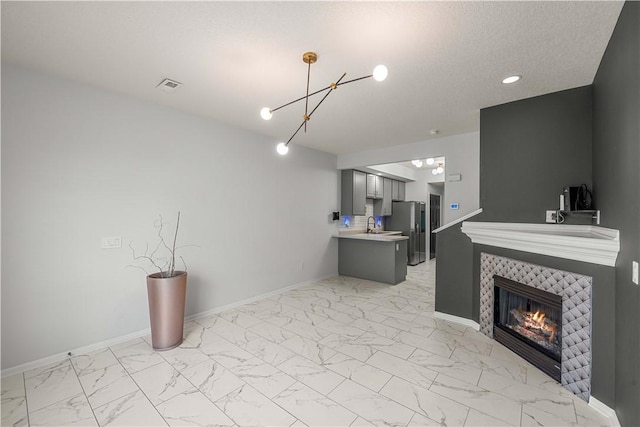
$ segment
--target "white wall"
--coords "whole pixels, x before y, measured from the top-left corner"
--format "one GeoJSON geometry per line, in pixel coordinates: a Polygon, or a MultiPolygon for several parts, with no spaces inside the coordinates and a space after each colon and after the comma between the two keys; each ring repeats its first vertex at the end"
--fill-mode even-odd
{"type": "Polygon", "coordinates": [[[467,214],[479,208],[479,131],[465,134],[457,135],[419,142],[347,154],[339,155],[337,161],[338,169],[360,168],[364,166],[406,161],[412,159],[432,157],[445,157],[445,181],[444,198],[441,202],[443,207],[443,225],[467,214]],[[462,181],[447,181],[448,174],[462,174],[462,181]],[[450,210],[449,205],[454,202],[459,203],[459,210],[450,210]]]}
{"type": "Polygon", "coordinates": [[[335,156],[293,145],[287,157],[278,156],[271,139],[220,124],[211,120],[2,63],[2,369],[149,328],[144,272],[126,266],[132,264],[129,241],[140,245],[155,241],[153,223],[159,213],[173,222],[178,209],[182,212],[179,243],[197,245],[183,251],[189,270],[187,314],[198,313],[298,283],[337,273],[336,224],[327,219],[339,205],[339,178],[335,156]],[[122,236],[124,244],[122,249],[99,249],[103,236],[122,236]]]}
{"type": "MultiPolygon", "coordinates": [[[[411,182],[407,182],[405,185],[405,200],[410,201],[423,201],[428,203],[429,199],[428,193],[429,194],[427,186],[431,179],[437,178],[428,170],[420,170],[415,173],[415,181],[411,182]]],[[[439,174],[438,177],[442,177],[439,174]]]]}

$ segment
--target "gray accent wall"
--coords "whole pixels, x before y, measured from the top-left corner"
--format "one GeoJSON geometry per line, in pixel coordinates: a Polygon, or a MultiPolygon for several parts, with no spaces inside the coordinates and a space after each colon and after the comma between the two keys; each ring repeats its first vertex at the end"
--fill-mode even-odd
{"type": "Polygon", "coordinates": [[[473,284],[473,272],[470,267],[473,262],[473,246],[469,238],[461,232],[462,222],[436,233],[436,288],[435,311],[473,320],[478,322],[479,291],[477,297],[474,293],[473,284]]]}
{"type": "Polygon", "coordinates": [[[481,221],[492,221],[545,223],[545,210],[558,209],[559,197],[564,186],[577,186],[584,183],[591,189],[592,164],[591,141],[592,90],[590,86],[578,88],[482,109],[480,113],[480,205],[483,209],[481,221]]]}
{"type": "MultiPolygon", "coordinates": [[[[501,222],[544,223],[546,209],[557,209],[562,188],[567,185],[576,186],[583,183],[592,189],[592,86],[585,86],[481,110],[481,145],[480,196],[482,212],[474,221],[501,222]]],[[[473,317],[478,316],[480,280],[480,251],[593,277],[592,350],[592,395],[610,407],[615,405],[614,365],[615,361],[615,329],[612,320],[615,310],[615,292],[613,268],[487,246],[473,245],[473,317]]],[[[573,222],[592,223],[588,218],[579,218],[573,222]]],[[[607,211],[602,211],[603,216],[609,215],[607,211]]]]}
{"type": "Polygon", "coordinates": [[[640,83],[640,33],[640,3],[626,1],[593,83],[594,110],[593,133],[593,172],[594,190],[598,206],[603,211],[602,226],[620,229],[621,247],[615,270],[615,408],[622,426],[640,426],[640,287],[631,281],[632,261],[640,261],[640,83]]]}
{"type": "MultiPolygon", "coordinates": [[[[545,210],[558,208],[560,195],[564,186],[585,183],[591,188],[591,87],[587,86],[488,108],[481,110],[480,155],[480,206],[484,211],[470,220],[475,221],[545,223],[545,210]]],[[[479,321],[479,259],[470,255],[474,250],[468,237],[460,232],[460,225],[440,232],[437,238],[437,279],[436,310],[441,312],[479,321]],[[477,268],[473,276],[461,266],[461,262],[468,262],[468,270],[474,264],[477,268]]]]}

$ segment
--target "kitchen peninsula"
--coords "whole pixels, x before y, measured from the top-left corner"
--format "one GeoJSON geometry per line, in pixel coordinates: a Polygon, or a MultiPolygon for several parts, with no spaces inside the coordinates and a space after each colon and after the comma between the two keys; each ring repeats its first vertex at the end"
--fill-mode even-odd
{"type": "Polygon", "coordinates": [[[361,232],[343,232],[335,237],[339,239],[339,275],[355,277],[395,285],[405,280],[407,271],[407,241],[410,237],[400,235],[400,232],[381,232],[367,233],[361,232]]]}

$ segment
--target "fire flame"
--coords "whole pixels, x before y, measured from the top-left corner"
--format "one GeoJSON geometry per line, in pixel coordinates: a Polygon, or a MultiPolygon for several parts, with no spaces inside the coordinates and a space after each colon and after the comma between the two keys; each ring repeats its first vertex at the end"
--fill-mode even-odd
{"type": "Polygon", "coordinates": [[[529,311],[528,322],[525,322],[525,326],[536,328],[546,331],[550,333],[548,340],[552,342],[555,337],[556,331],[556,327],[554,322],[545,321],[545,313],[541,313],[539,309],[536,312],[532,314],[529,311]]]}
{"type": "Polygon", "coordinates": [[[532,320],[539,325],[542,326],[544,325],[544,321],[545,313],[540,313],[538,309],[535,314],[532,316],[532,320]]]}

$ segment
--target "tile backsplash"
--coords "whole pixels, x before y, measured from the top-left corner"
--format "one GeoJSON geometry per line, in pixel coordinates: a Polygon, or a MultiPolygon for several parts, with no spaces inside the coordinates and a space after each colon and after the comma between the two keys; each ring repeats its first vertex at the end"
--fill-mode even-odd
{"type": "MultiPolygon", "coordinates": [[[[367,228],[367,220],[369,216],[373,216],[373,199],[367,199],[365,209],[365,215],[363,216],[355,215],[357,216],[340,216],[340,219],[338,223],[338,231],[350,231],[361,230],[365,231],[367,228]],[[346,224],[348,221],[348,225],[346,224]]],[[[382,217],[376,217],[376,229],[380,230],[384,230],[384,222],[382,217]]]]}

